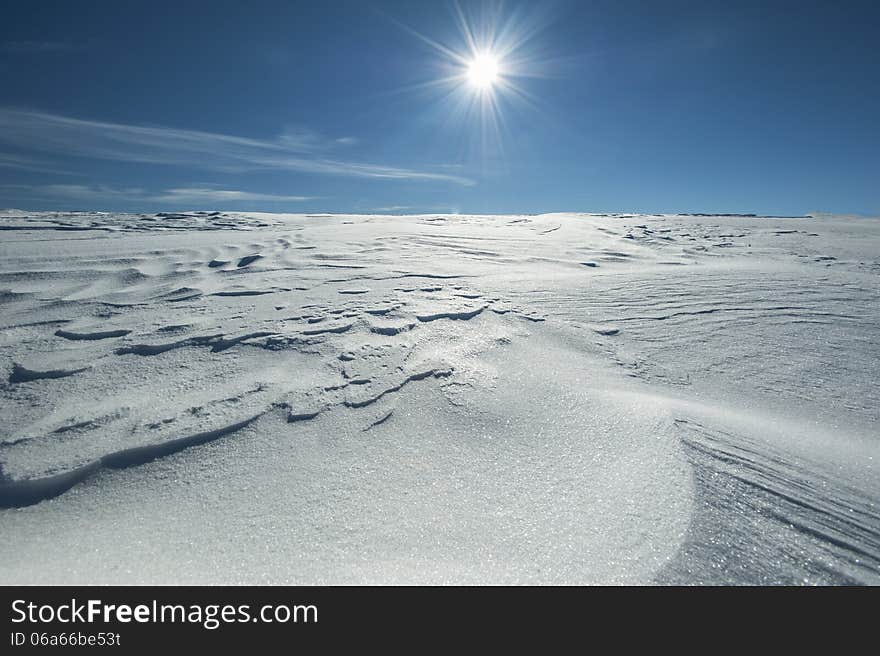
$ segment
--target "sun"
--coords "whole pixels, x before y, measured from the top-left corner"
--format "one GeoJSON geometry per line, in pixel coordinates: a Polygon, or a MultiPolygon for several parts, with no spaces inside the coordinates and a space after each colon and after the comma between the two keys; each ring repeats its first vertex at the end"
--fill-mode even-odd
{"type": "Polygon", "coordinates": [[[489,90],[497,82],[499,75],[499,63],[497,58],[490,53],[478,53],[474,57],[468,64],[467,69],[467,77],[470,83],[478,90],[489,90]]]}
{"type": "Polygon", "coordinates": [[[450,36],[448,42],[436,40],[402,24],[400,26],[439,54],[441,58],[432,68],[437,74],[433,79],[412,85],[412,89],[423,89],[447,105],[449,123],[458,122],[467,129],[469,136],[480,136],[479,143],[485,154],[489,146],[498,146],[497,153],[501,150],[502,133],[506,130],[504,114],[508,107],[517,104],[534,109],[538,107],[538,99],[521,86],[524,79],[544,76],[544,67],[553,60],[543,60],[544,47],[537,40],[548,20],[541,11],[535,14],[513,11],[507,16],[502,15],[500,0],[482,0],[462,6],[464,0],[450,0],[459,34],[450,36]]]}

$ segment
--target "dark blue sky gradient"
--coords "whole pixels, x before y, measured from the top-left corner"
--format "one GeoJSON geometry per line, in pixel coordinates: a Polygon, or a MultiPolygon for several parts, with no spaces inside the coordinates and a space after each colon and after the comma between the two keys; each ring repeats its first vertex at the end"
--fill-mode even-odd
{"type": "MultiPolygon", "coordinates": [[[[498,94],[500,133],[488,129],[479,115],[456,110],[474,90],[426,85],[444,76],[444,57],[404,27],[463,51],[453,5],[443,2],[136,2],[32,2],[6,3],[0,23],[0,207],[43,209],[165,210],[214,208],[304,212],[530,212],[563,211],[747,212],[778,214],[817,212],[880,214],[880,5],[872,2],[571,2],[503,4],[497,14],[519,28],[536,32],[517,52],[534,76],[510,78],[531,100],[498,94]],[[208,153],[177,152],[173,130],[212,133],[208,153]],[[221,134],[259,141],[237,165],[228,167],[221,134]],[[250,151],[272,154],[276,144],[292,144],[298,165],[263,163],[250,151]],[[143,158],[135,128],[153,126],[162,148],[143,158]],[[121,125],[107,153],[103,124],[121,125]]],[[[485,3],[461,3],[475,26],[487,25],[485,3]]]]}

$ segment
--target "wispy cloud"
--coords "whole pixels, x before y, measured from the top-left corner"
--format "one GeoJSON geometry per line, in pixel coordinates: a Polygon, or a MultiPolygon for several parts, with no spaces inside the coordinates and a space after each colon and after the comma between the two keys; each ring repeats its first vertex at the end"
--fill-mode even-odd
{"type": "Polygon", "coordinates": [[[44,161],[36,158],[15,154],[0,152],[0,167],[7,168],[46,173],[50,173],[58,175],[71,175],[71,172],[59,169],[44,161]]]}
{"type": "Polygon", "coordinates": [[[173,202],[177,203],[188,202],[200,203],[238,201],[298,202],[312,200],[316,198],[312,196],[282,195],[258,193],[235,190],[200,188],[174,188],[166,190],[163,194],[153,197],[157,202],[173,202]]]}
{"type": "Polygon", "coordinates": [[[14,195],[25,196],[33,198],[57,198],[80,201],[113,201],[157,203],[183,205],[211,205],[248,202],[299,202],[311,200],[317,197],[310,196],[269,194],[236,190],[196,187],[173,188],[155,192],[133,187],[122,188],[105,185],[51,184],[53,185],[4,185],[0,188],[14,195]]]}
{"type": "Polygon", "coordinates": [[[193,168],[231,172],[260,169],[286,170],[318,174],[387,179],[435,181],[472,185],[473,181],[462,176],[446,173],[340,160],[327,157],[322,141],[309,132],[288,132],[275,140],[255,139],[207,132],[83,120],[54,114],[12,109],[0,109],[0,140],[22,149],[118,161],[185,166],[193,168]]]}

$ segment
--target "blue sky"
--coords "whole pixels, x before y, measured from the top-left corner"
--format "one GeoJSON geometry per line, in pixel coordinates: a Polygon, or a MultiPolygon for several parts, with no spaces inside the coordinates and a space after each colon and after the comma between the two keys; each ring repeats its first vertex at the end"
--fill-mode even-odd
{"type": "Polygon", "coordinates": [[[807,213],[820,212],[880,214],[880,49],[877,43],[880,5],[870,2],[758,2],[596,1],[515,3],[399,1],[103,2],[30,2],[6,3],[0,23],[0,207],[145,211],[212,209],[306,212],[485,212],[606,211],[807,213]],[[464,78],[471,49],[468,32],[476,46],[496,53],[501,77],[491,89],[477,89],[464,78]]]}

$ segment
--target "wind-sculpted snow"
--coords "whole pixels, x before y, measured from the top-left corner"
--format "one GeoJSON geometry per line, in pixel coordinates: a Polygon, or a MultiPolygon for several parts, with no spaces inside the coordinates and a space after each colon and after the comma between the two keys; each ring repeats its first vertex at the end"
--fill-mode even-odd
{"type": "MultiPolygon", "coordinates": [[[[809,459],[810,448],[803,445],[785,450],[749,438],[746,433],[705,425],[706,414],[684,407],[678,424],[687,452],[695,466],[698,502],[692,528],[692,539],[659,577],[661,581],[693,580],[711,584],[880,584],[880,512],[875,504],[880,486],[871,468],[862,471],[871,478],[855,481],[834,471],[841,456],[835,453],[827,462],[822,452],[818,461],[809,459]],[[711,569],[700,566],[709,559],[718,565],[711,569]]],[[[799,442],[813,430],[793,420],[785,429],[796,433],[799,442]]],[[[855,457],[868,457],[875,445],[859,446],[855,457]]],[[[853,443],[841,446],[843,452],[853,449],[853,443]]],[[[730,418],[717,422],[723,426],[731,422],[730,418]]],[[[779,432],[775,426],[767,432],[779,432]]]]}
{"type": "Polygon", "coordinates": [[[18,383],[34,381],[42,379],[55,379],[70,376],[85,370],[85,367],[77,369],[61,369],[42,371],[28,369],[18,364],[13,362],[11,372],[8,379],[9,383],[18,383]]]}
{"type": "Polygon", "coordinates": [[[190,212],[143,215],[33,213],[0,211],[0,352],[2,359],[0,458],[0,582],[228,582],[877,583],[880,554],[877,477],[880,359],[880,228],[874,220],[712,216],[573,215],[511,216],[323,216],[190,212]],[[270,545],[272,558],[251,559],[270,545]]]}

